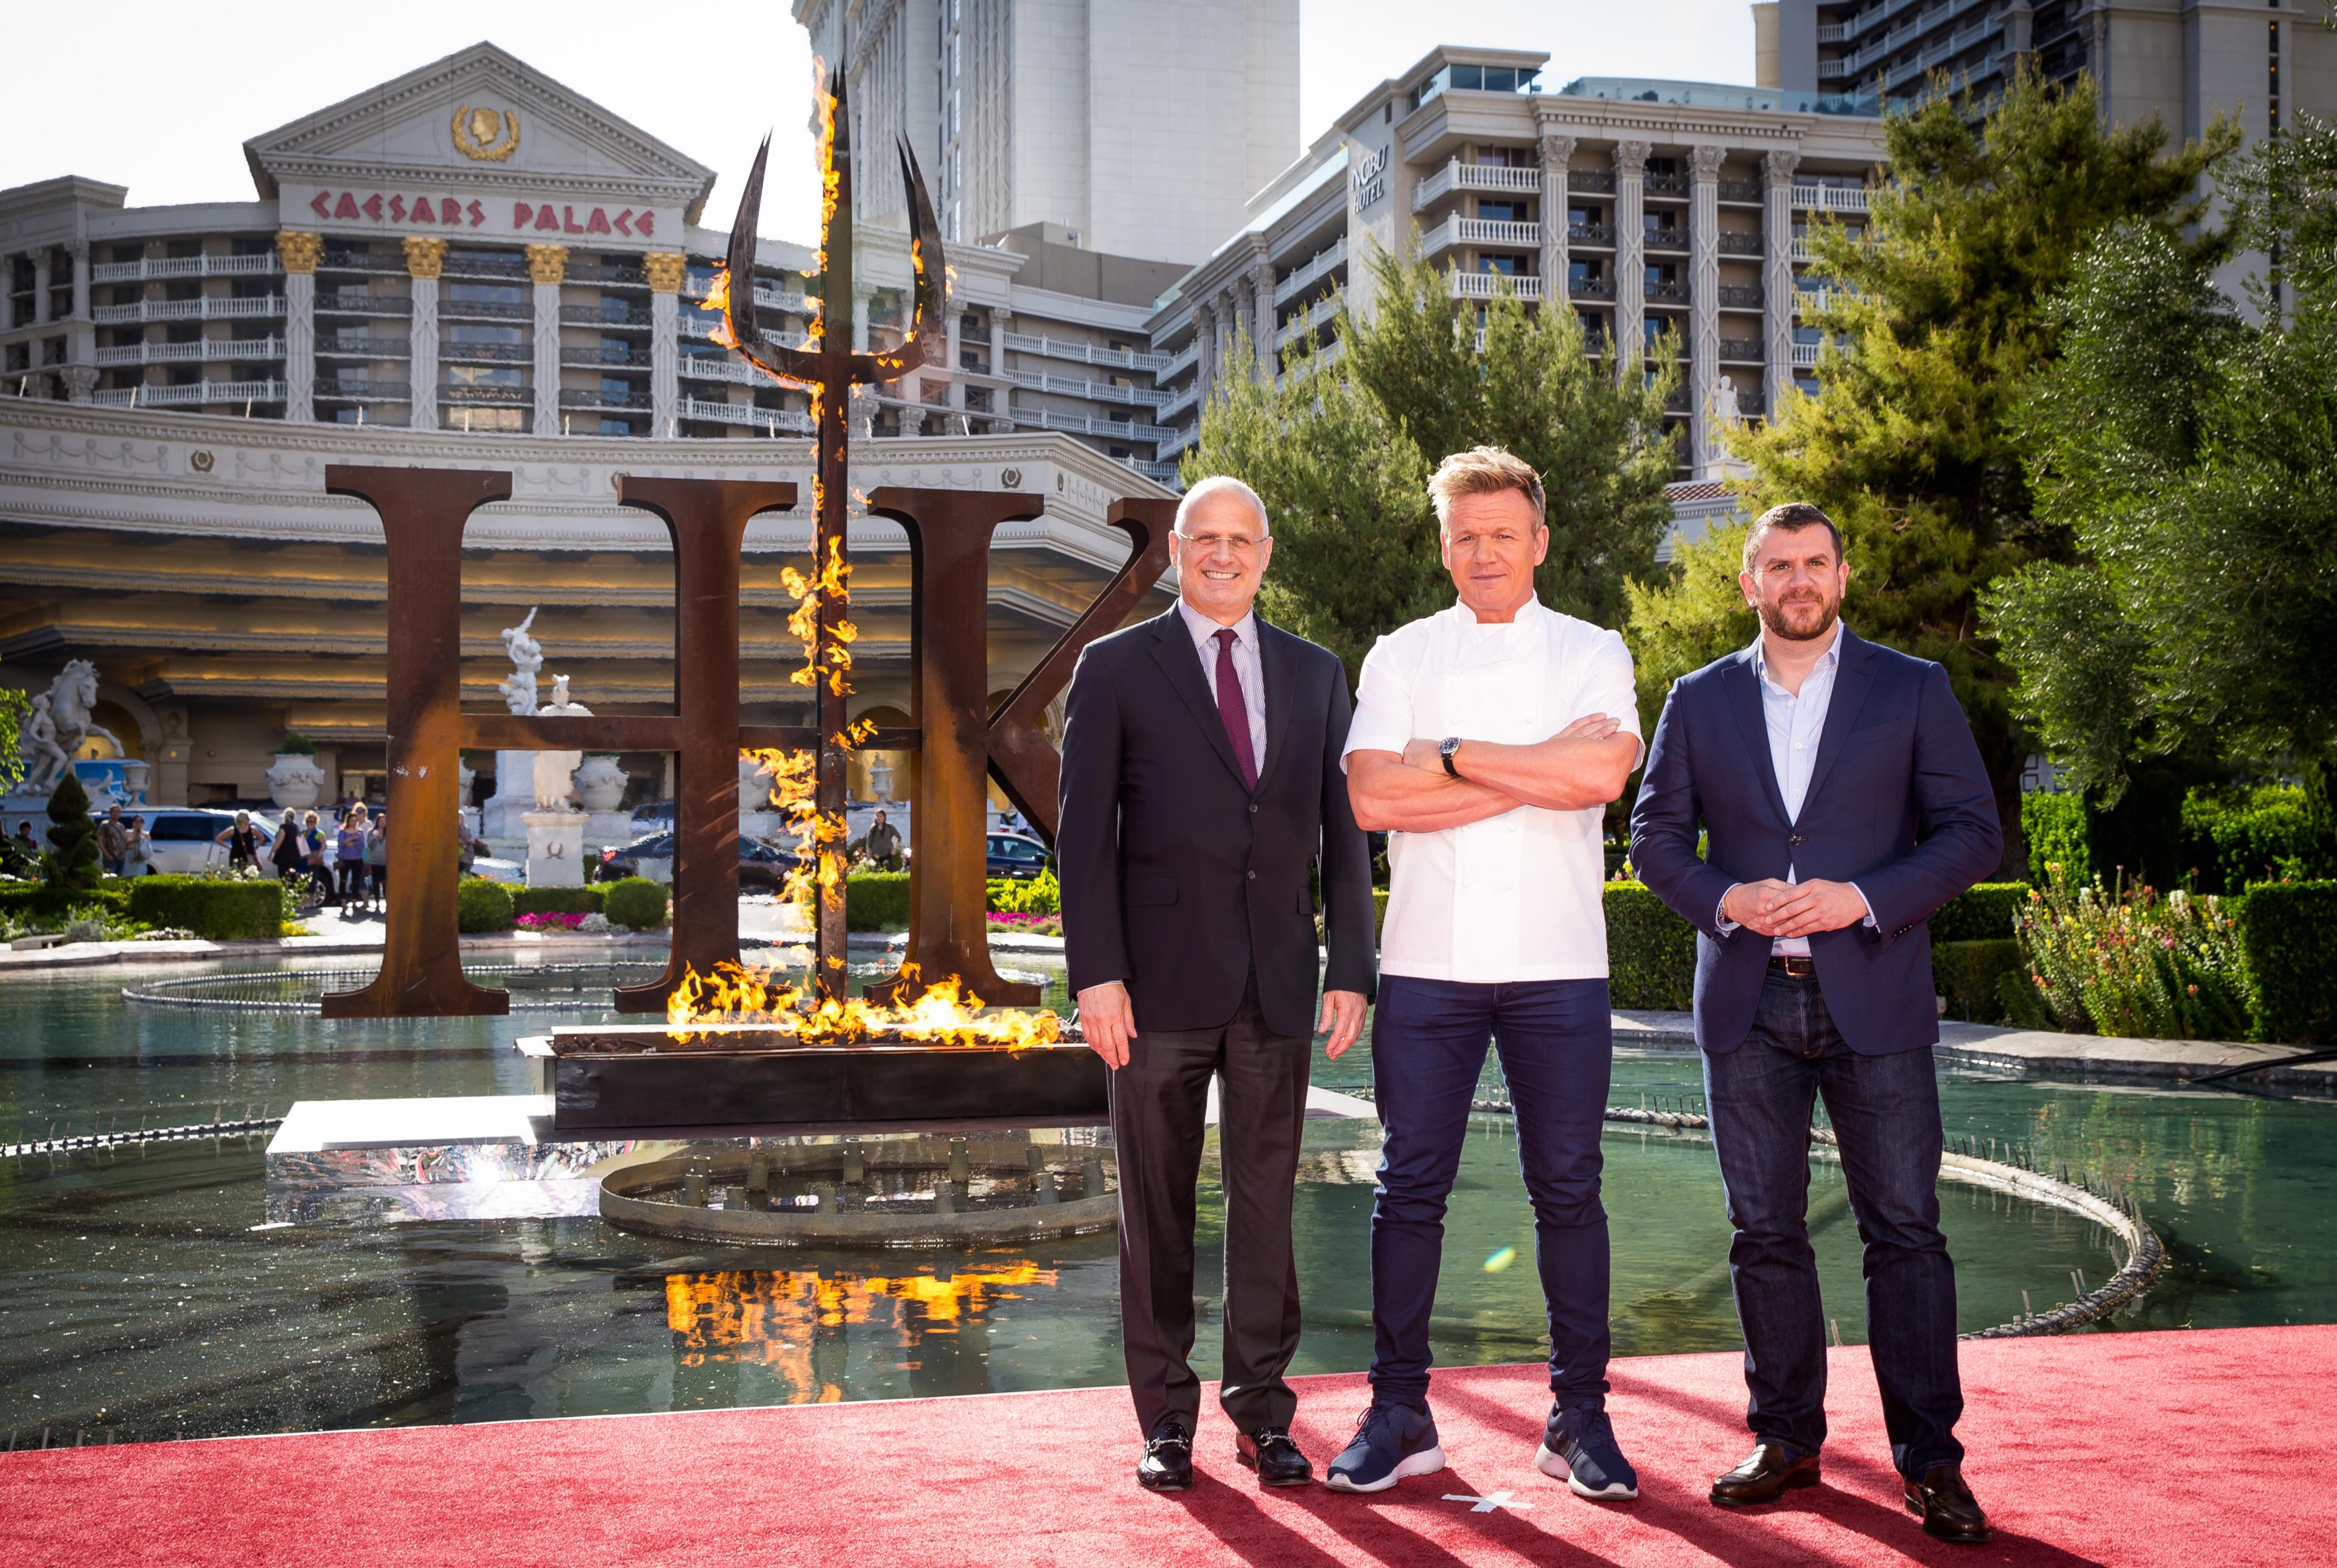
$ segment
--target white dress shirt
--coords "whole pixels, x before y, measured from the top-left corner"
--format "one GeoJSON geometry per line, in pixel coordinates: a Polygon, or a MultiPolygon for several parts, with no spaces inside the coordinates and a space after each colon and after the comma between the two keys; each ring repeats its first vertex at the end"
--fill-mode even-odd
{"type": "MultiPolygon", "coordinates": [[[[1837,619],[1829,646],[1804,677],[1798,694],[1787,690],[1770,677],[1766,663],[1765,639],[1757,634],[1751,650],[1753,667],[1760,690],[1773,770],[1790,823],[1797,823],[1808,790],[1839,670],[1843,627],[1837,619]]],[[[1811,951],[1807,936],[1773,939],[1772,956],[1807,957],[1811,951]]],[[[1717,923],[1724,931],[1733,931],[1737,926],[1722,915],[1717,923]]],[[[1786,881],[1796,881],[1797,874],[1789,862],[1786,881]]],[[[1871,907],[1864,923],[1873,925],[1871,907]]]]}
{"type": "MultiPolygon", "coordinates": [[[[1383,974],[1474,983],[1598,979],[1609,974],[1603,910],[1603,808],[1560,811],[1521,805],[1497,817],[1439,832],[1390,833],[1391,892],[1381,940],[1383,974]]],[[[1550,610],[1533,599],[1508,624],[1481,624],[1461,604],[1381,638],[1365,661],[1345,754],[1365,750],[1401,754],[1412,739],[1447,737],[1518,745],[1540,743],[1582,716],[1604,713],[1638,738],[1632,662],[1619,634],[1550,610]]]]}
{"type": "MultiPolygon", "coordinates": [[[[1266,697],[1254,612],[1247,612],[1232,628],[1236,635],[1231,655],[1247,719],[1253,762],[1261,778],[1266,769],[1266,697]]],[[[1218,646],[1215,638],[1223,627],[1180,598],[1176,605],[1193,638],[1213,701],[1217,698],[1218,646]]]]}

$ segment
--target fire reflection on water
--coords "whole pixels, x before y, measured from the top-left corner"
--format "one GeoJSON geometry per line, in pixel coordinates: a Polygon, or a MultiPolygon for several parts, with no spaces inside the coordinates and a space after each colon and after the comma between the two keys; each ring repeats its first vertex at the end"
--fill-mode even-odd
{"type": "Polygon", "coordinates": [[[825,1330],[890,1327],[894,1345],[914,1351],[925,1336],[956,1332],[961,1324],[980,1324],[998,1303],[1020,1300],[1025,1289],[1053,1290],[1060,1271],[1026,1260],[1004,1268],[938,1274],[866,1276],[805,1271],[736,1271],[667,1276],[668,1320],[683,1367],[740,1362],[766,1367],[806,1402],[836,1402],[844,1397],[839,1384],[821,1378],[813,1366],[813,1341],[825,1330]]]}

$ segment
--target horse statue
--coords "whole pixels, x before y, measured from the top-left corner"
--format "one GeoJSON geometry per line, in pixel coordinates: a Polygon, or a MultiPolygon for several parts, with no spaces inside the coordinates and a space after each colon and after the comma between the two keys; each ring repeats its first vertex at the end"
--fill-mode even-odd
{"type": "Polygon", "coordinates": [[[48,691],[34,698],[34,709],[20,738],[23,780],[18,789],[25,794],[45,794],[54,789],[83,744],[93,735],[111,743],[117,755],[128,755],[119,737],[92,721],[99,692],[99,677],[92,661],[74,658],[54,679],[48,691]]]}

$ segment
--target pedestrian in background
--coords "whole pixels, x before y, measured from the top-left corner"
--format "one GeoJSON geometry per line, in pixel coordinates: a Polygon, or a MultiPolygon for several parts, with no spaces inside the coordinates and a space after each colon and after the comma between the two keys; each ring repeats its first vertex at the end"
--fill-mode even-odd
{"type": "Polygon", "coordinates": [[[373,816],[367,828],[365,856],[369,901],[375,909],[386,909],[386,821],[385,813],[373,816]]]}
{"type": "Polygon", "coordinates": [[[142,816],[132,813],[124,823],[125,843],[122,875],[134,878],[149,874],[152,841],[144,826],[142,816]]]}
{"type": "Polygon", "coordinates": [[[283,811],[271,847],[270,859],[279,881],[288,884],[298,881],[305,862],[298,817],[292,809],[283,811]]]}
{"type": "Polygon", "coordinates": [[[128,849],[126,831],[119,805],[108,806],[106,817],[101,824],[98,836],[101,862],[105,874],[118,877],[122,875],[128,849]]]}
{"type": "Polygon", "coordinates": [[[368,812],[362,803],[353,805],[342,818],[335,834],[335,851],[338,874],[337,897],[345,911],[364,908],[367,894],[365,849],[368,812]]]}
{"type": "Polygon", "coordinates": [[[304,903],[322,904],[331,892],[331,872],[327,859],[327,842],[321,828],[319,813],[312,809],[303,814],[300,835],[303,868],[311,890],[304,903]]]}
{"type": "Polygon", "coordinates": [[[223,843],[229,851],[229,868],[231,873],[240,873],[257,865],[259,855],[257,833],[248,812],[238,811],[232,824],[215,837],[215,842],[223,843]]]}

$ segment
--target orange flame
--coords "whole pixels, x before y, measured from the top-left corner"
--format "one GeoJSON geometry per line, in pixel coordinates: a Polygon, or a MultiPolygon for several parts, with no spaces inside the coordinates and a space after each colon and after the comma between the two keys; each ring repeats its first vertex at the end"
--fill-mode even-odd
{"type": "MultiPolygon", "coordinates": [[[[703,977],[691,965],[668,1001],[668,1035],[675,1039],[689,1039],[699,1027],[715,1024],[756,1026],[788,1032],[805,1044],[850,1044],[873,1038],[966,1047],[1002,1047],[1013,1052],[1061,1040],[1061,1018],[1050,1009],[982,1011],[983,1003],[953,976],[934,983],[904,1005],[875,1004],[864,998],[824,998],[775,978],[769,968],[725,962],[703,977]]],[[[912,989],[919,981],[914,964],[904,964],[903,976],[912,989]]]]}
{"type": "Polygon", "coordinates": [[[728,315],[730,280],[727,266],[715,273],[704,302],[704,307],[716,314],[709,339],[721,346],[734,350],[739,347],[738,341],[731,331],[728,315]]]}

